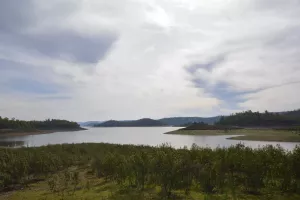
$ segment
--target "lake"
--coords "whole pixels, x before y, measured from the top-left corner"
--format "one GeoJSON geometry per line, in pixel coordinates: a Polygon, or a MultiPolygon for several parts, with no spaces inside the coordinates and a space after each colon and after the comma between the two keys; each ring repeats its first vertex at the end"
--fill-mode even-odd
{"type": "Polygon", "coordinates": [[[124,144],[147,145],[155,146],[167,143],[177,148],[184,147],[184,146],[191,147],[192,144],[196,144],[203,147],[226,147],[241,143],[249,147],[257,148],[266,145],[279,145],[288,150],[292,150],[299,143],[281,142],[270,142],[248,141],[227,140],[228,136],[205,136],[183,135],[173,135],[163,134],[163,133],[179,129],[178,127],[114,127],[112,128],[88,128],[88,130],[71,132],[59,132],[47,134],[23,136],[7,137],[0,137],[0,145],[5,146],[27,146],[29,147],[46,145],[51,144],[74,143],[98,143],[102,142],[107,143],[124,144]]]}

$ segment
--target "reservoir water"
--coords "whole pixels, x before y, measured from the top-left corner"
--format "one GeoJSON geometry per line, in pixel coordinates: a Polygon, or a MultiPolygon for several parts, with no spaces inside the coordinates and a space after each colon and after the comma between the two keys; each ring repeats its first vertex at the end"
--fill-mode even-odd
{"type": "Polygon", "coordinates": [[[108,128],[88,128],[88,130],[71,132],[59,132],[47,134],[7,137],[0,137],[0,146],[27,146],[29,147],[46,145],[51,144],[74,143],[101,143],[99,142],[108,143],[123,144],[146,145],[156,146],[167,143],[174,147],[178,148],[186,146],[190,148],[193,143],[203,147],[227,147],[241,143],[252,148],[256,148],[268,145],[279,145],[285,149],[292,150],[299,143],[283,142],[273,142],[251,141],[245,141],[231,140],[225,139],[231,136],[205,136],[183,135],[177,135],[163,134],[163,133],[178,129],[178,127],[112,127],[108,128]]]}

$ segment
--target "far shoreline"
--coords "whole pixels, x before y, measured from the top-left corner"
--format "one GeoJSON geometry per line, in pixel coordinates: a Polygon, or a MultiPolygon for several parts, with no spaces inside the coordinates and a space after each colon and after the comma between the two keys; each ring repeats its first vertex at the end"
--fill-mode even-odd
{"type": "Polygon", "coordinates": [[[252,141],[274,142],[293,142],[300,143],[300,135],[298,135],[289,131],[276,130],[272,129],[247,129],[233,130],[225,132],[226,131],[220,130],[183,130],[181,129],[164,133],[164,134],[179,135],[205,136],[227,136],[229,137],[225,139],[231,140],[252,141]]]}
{"type": "Polygon", "coordinates": [[[25,136],[34,135],[49,134],[59,132],[71,132],[87,130],[86,128],[81,128],[83,127],[76,129],[66,129],[50,130],[39,130],[29,131],[25,131],[19,130],[21,131],[4,132],[0,132],[0,138],[3,137],[10,137],[25,136]]]}

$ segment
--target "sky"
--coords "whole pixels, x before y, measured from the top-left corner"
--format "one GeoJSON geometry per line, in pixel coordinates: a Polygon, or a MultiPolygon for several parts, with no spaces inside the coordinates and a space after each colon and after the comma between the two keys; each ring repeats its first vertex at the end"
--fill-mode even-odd
{"type": "Polygon", "coordinates": [[[1,0],[0,5],[0,116],[29,120],[41,120],[49,118],[66,119],[75,121],[139,119],[145,117],[158,118],[180,116],[200,116],[204,117],[228,114],[246,110],[261,111],[277,111],[300,109],[300,0],[292,0],[176,0],[53,0],[49,1],[33,0],[1,0]]]}

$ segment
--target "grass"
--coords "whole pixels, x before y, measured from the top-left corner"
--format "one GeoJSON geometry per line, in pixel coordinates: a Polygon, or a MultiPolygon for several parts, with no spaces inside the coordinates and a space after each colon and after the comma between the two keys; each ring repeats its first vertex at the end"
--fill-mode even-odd
{"type": "Polygon", "coordinates": [[[228,131],[220,130],[180,130],[172,131],[165,134],[169,134],[188,135],[211,136],[231,135],[237,135],[237,136],[230,137],[226,139],[238,140],[242,140],[261,141],[267,141],[288,142],[300,142],[300,135],[297,135],[297,134],[290,131],[283,130],[263,129],[240,129],[238,130],[232,130],[228,131]]]}
{"type": "MultiPolygon", "coordinates": [[[[131,188],[127,186],[122,187],[113,182],[107,181],[98,178],[85,169],[76,169],[80,172],[81,181],[74,193],[66,190],[62,193],[54,193],[50,191],[47,181],[47,179],[30,185],[26,188],[15,191],[0,194],[0,200],[55,200],[59,199],[64,200],[149,200],[147,199],[158,200],[163,199],[160,194],[160,188],[157,186],[148,186],[143,191],[131,188]],[[87,187],[87,182],[89,183],[89,187],[87,187]]],[[[238,194],[235,198],[225,195],[218,194],[214,195],[210,195],[199,192],[198,188],[194,188],[189,195],[185,195],[184,191],[176,190],[170,199],[187,200],[229,200],[233,199],[240,200],[263,200],[267,199],[278,200],[293,200],[300,199],[300,195],[294,195],[268,194],[256,196],[254,195],[238,194]]]]}

